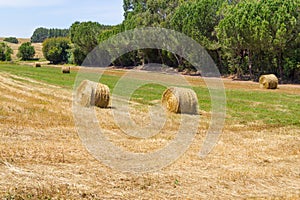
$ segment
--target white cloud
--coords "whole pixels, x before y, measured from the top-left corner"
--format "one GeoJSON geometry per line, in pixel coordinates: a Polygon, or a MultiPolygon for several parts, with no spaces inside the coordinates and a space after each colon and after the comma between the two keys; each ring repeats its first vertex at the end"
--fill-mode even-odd
{"type": "Polygon", "coordinates": [[[61,0],[0,0],[0,7],[41,7],[54,5],[58,5],[63,3],[63,1],[61,0]]]}

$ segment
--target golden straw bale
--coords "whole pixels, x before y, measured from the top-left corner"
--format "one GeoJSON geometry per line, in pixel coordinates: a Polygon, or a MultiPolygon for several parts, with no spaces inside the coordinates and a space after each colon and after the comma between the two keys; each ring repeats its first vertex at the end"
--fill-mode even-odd
{"type": "Polygon", "coordinates": [[[70,73],[70,67],[63,66],[62,69],[62,73],[70,73]]]}
{"type": "Polygon", "coordinates": [[[260,86],[261,88],[270,89],[277,89],[278,85],[278,78],[273,74],[270,74],[266,75],[262,75],[259,79],[260,86]]]}
{"type": "Polygon", "coordinates": [[[168,111],[176,113],[197,114],[198,114],[198,99],[196,94],[192,89],[184,88],[172,87],[165,90],[162,96],[162,104],[168,111]]]}
{"type": "Polygon", "coordinates": [[[102,108],[107,108],[109,104],[110,98],[110,91],[107,85],[87,80],[83,80],[77,90],[76,97],[76,101],[82,106],[86,107],[95,106],[102,108]]]}

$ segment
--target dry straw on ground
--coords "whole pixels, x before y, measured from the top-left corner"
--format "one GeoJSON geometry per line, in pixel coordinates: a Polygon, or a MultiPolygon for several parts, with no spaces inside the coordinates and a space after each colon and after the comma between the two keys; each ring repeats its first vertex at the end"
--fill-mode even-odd
{"type": "Polygon", "coordinates": [[[168,111],[176,113],[197,114],[198,114],[198,99],[196,94],[192,89],[184,88],[173,87],[166,90],[165,90],[162,96],[162,103],[163,105],[168,111]]]}
{"type": "Polygon", "coordinates": [[[262,75],[259,80],[260,86],[261,88],[270,89],[277,89],[278,85],[278,78],[273,74],[270,74],[266,75],[262,75]]]}
{"type": "Polygon", "coordinates": [[[70,67],[63,66],[62,69],[62,73],[70,73],[70,67]]]}
{"type": "Polygon", "coordinates": [[[78,103],[82,106],[86,107],[95,106],[102,108],[107,108],[109,104],[110,98],[110,91],[107,85],[87,80],[84,80],[80,85],[77,90],[76,99],[78,103]]]}

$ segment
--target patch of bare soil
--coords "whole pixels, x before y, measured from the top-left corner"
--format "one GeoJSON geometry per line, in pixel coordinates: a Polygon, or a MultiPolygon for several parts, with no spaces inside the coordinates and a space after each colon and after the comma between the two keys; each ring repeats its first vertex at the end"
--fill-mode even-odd
{"type": "MultiPolygon", "coordinates": [[[[300,130],[292,127],[272,128],[265,127],[258,123],[247,127],[239,125],[226,125],[217,145],[211,154],[204,158],[198,157],[198,153],[201,148],[206,134],[210,115],[203,112],[195,139],[187,152],[179,159],[171,165],[153,173],[124,173],[111,169],[95,159],[84,147],[77,134],[72,111],[72,91],[5,73],[0,72],[0,198],[9,198],[39,199],[43,198],[64,199],[234,199],[300,199],[300,193],[300,130]]],[[[139,140],[125,135],[114,122],[111,110],[102,110],[97,108],[96,113],[101,126],[112,143],[129,151],[146,153],[162,147],[173,139],[178,127],[178,115],[170,115],[162,133],[148,139],[139,140]]],[[[146,123],[148,119],[147,110],[140,105],[133,104],[130,112],[138,123],[146,123]]],[[[238,84],[225,81],[225,86],[235,88],[243,87],[238,84]]],[[[252,89],[256,89],[256,83],[243,85],[252,89]]],[[[277,91],[290,91],[288,87],[277,91]]],[[[196,79],[191,81],[198,83],[196,79]]]]}

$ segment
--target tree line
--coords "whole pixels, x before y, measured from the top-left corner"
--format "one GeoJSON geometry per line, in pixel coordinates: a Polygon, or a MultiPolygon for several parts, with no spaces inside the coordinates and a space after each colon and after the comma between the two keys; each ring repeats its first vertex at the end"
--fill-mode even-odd
{"type": "MultiPolygon", "coordinates": [[[[68,30],[67,37],[44,39],[43,50],[45,57],[53,63],[66,62],[81,65],[88,53],[92,51],[98,44],[119,33],[141,27],[162,27],[182,32],[196,41],[206,49],[217,65],[222,75],[235,74],[240,78],[246,77],[255,81],[263,73],[273,73],[279,76],[282,81],[290,81],[299,82],[300,72],[300,0],[181,0],[123,0],[124,19],[121,24],[114,26],[108,26],[95,22],[75,22],[68,30]]],[[[180,56],[164,50],[150,49],[141,49],[126,54],[113,61],[113,65],[126,67],[152,63],[161,63],[182,70],[195,70],[192,65],[180,56]]]]}
{"type": "Polygon", "coordinates": [[[49,29],[41,27],[34,30],[32,37],[31,35],[31,42],[34,43],[40,43],[44,42],[47,38],[67,37],[69,34],[69,29],[65,29],[51,28],[49,29]]]}

